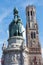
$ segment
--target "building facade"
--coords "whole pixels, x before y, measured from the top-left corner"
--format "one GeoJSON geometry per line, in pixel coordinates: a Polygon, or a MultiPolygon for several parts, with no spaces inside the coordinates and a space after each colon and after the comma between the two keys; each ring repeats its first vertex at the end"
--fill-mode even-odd
{"type": "Polygon", "coordinates": [[[36,18],[36,10],[34,6],[27,6],[26,9],[26,21],[27,19],[26,24],[26,46],[28,47],[29,53],[29,65],[41,65],[42,58],[41,51],[41,47],[40,43],[39,38],[38,26],[36,18]]]}
{"type": "Polygon", "coordinates": [[[34,6],[30,5],[26,7],[26,46],[24,45],[25,43],[24,44],[23,33],[25,31],[22,31],[22,27],[23,25],[19,15],[18,16],[18,11],[15,7],[14,12],[14,18],[12,22],[10,23],[9,28],[9,34],[8,45],[6,48],[6,44],[3,44],[2,51],[3,49],[2,60],[2,65],[42,65],[42,58],[41,51],[41,47],[38,34],[39,34],[38,31],[38,26],[36,18],[36,11],[34,6]]]}

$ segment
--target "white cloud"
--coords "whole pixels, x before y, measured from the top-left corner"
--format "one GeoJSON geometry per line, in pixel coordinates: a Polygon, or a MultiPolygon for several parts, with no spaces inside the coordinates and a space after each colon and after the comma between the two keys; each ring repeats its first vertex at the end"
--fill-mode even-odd
{"type": "Polygon", "coordinates": [[[9,38],[9,30],[7,30],[7,34],[9,38]]]}
{"type": "Polygon", "coordinates": [[[3,44],[5,40],[1,40],[0,43],[0,45],[4,45],[3,44]]]}
{"type": "Polygon", "coordinates": [[[25,9],[26,6],[31,5],[32,5],[38,1],[36,0],[37,1],[31,0],[25,0],[25,2],[21,3],[21,7],[23,7],[25,9]]]}
{"type": "Polygon", "coordinates": [[[25,0],[25,2],[22,2],[20,5],[21,7],[25,9],[27,7],[25,6],[31,5],[39,6],[43,6],[43,0],[42,1],[38,0],[40,1],[36,0],[25,0]],[[36,5],[36,4],[37,4],[38,5],[36,5]]]}
{"type": "Polygon", "coordinates": [[[11,10],[7,9],[9,10],[5,10],[5,12],[3,12],[0,16],[0,21],[1,23],[4,19],[6,17],[11,13],[12,9],[11,10]]]}
{"type": "Polygon", "coordinates": [[[41,50],[42,54],[42,58],[43,56],[43,47],[41,50]]]}
{"type": "Polygon", "coordinates": [[[22,26],[23,36],[24,39],[26,39],[26,31],[24,27],[25,26],[22,26]]]}
{"type": "Polygon", "coordinates": [[[2,29],[1,28],[0,33],[2,33],[2,29]]]}

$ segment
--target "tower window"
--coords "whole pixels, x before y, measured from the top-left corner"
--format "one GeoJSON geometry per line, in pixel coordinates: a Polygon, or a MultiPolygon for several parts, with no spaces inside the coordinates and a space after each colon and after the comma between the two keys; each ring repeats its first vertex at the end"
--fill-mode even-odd
{"type": "Polygon", "coordinates": [[[29,10],[28,12],[28,17],[29,15],[29,10]]]}
{"type": "Polygon", "coordinates": [[[34,31],[34,38],[36,38],[36,35],[34,31]]]}
{"type": "Polygon", "coordinates": [[[36,36],[35,32],[31,32],[31,36],[32,40],[34,38],[36,38],[36,36]]]}
{"type": "Polygon", "coordinates": [[[31,17],[32,15],[32,10],[31,12],[31,17]]]}
{"type": "Polygon", "coordinates": [[[33,32],[31,32],[31,37],[33,40],[33,32]]]}

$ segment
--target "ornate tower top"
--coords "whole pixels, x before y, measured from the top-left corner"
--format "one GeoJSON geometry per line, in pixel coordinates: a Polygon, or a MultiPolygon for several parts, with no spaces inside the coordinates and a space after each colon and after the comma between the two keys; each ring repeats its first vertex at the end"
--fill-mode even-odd
{"type": "Polygon", "coordinates": [[[28,22],[33,21],[37,20],[36,19],[36,11],[35,6],[31,5],[30,5],[26,7],[26,14],[27,20],[28,22]]]}
{"type": "Polygon", "coordinates": [[[16,36],[22,36],[22,22],[18,14],[18,11],[15,7],[14,10],[14,20],[10,23],[9,28],[9,37],[16,36]]]}

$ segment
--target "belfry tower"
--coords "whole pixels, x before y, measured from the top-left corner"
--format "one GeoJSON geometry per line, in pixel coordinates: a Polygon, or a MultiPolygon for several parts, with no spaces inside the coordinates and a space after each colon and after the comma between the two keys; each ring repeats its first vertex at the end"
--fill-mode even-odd
{"type": "Polygon", "coordinates": [[[28,6],[26,8],[26,46],[28,47],[29,53],[29,65],[41,65],[41,59],[42,61],[41,52],[41,48],[39,38],[38,34],[39,36],[38,27],[38,26],[36,18],[36,11],[34,6],[32,5],[28,6]]]}

